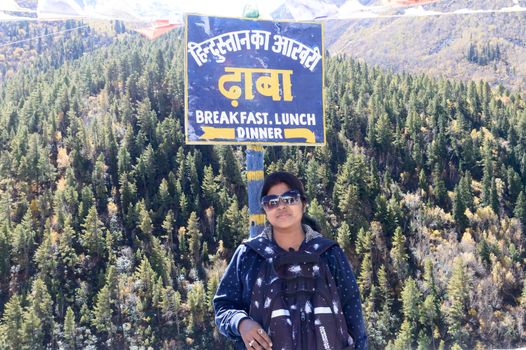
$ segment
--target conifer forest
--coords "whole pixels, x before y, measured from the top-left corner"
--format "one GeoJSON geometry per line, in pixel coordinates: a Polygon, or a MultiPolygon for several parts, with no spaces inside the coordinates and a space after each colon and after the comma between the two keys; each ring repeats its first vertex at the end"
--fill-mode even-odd
{"type": "MultiPolygon", "coordinates": [[[[86,27],[37,42],[26,42],[0,60],[0,344],[1,349],[232,349],[232,345],[215,328],[211,300],[234,249],[249,234],[244,146],[186,146],[184,130],[184,34],[176,30],[152,42],[122,28],[111,35],[86,27]]],[[[308,213],[319,221],[324,235],[336,240],[348,255],[358,281],[371,349],[474,349],[515,348],[526,345],[526,94],[482,81],[457,81],[386,71],[351,58],[325,53],[326,145],[322,147],[265,147],[265,171],[287,170],[303,179],[309,201],[308,213]]],[[[37,24],[2,23],[2,31],[13,39],[38,30],[37,24]]],[[[74,25],[69,21],[55,26],[74,25]]]]}

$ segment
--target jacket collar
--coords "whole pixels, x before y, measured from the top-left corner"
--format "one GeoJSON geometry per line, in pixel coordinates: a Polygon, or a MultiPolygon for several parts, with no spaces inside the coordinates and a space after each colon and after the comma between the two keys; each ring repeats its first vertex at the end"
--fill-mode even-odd
{"type": "MultiPolygon", "coordinates": [[[[309,225],[303,224],[302,225],[303,230],[305,233],[305,242],[307,242],[314,238],[321,237],[323,236],[318,232],[312,229],[309,225]]],[[[272,231],[272,226],[266,226],[262,232],[257,236],[254,238],[265,238],[272,241],[273,240],[272,236],[273,230],[272,231]]]]}

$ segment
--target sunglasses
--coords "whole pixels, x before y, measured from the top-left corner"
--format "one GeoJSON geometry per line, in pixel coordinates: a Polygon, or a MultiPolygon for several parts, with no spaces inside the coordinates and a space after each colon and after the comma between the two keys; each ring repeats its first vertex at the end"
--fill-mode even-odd
{"type": "Polygon", "coordinates": [[[280,203],[287,206],[297,204],[301,199],[301,194],[296,190],[290,190],[280,195],[267,195],[261,198],[261,203],[262,207],[266,210],[272,210],[280,206],[280,203]]]}

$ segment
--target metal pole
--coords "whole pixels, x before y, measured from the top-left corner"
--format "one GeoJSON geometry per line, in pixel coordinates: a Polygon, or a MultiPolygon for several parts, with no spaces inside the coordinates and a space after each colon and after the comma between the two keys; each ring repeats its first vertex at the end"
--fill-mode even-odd
{"type": "Polygon", "coordinates": [[[257,236],[264,229],[265,215],[261,212],[260,199],[260,194],[263,183],[264,173],[264,151],[263,147],[254,145],[248,145],[246,152],[246,162],[248,186],[248,196],[250,220],[250,238],[257,236]]]}
{"type": "MultiPolygon", "coordinates": [[[[264,150],[262,146],[248,145],[246,152],[246,162],[248,186],[248,192],[250,231],[250,238],[257,236],[264,229],[265,215],[261,212],[260,201],[260,192],[262,187],[264,175],[264,150]]],[[[257,5],[254,1],[252,1],[246,4],[243,15],[247,18],[258,18],[259,16],[257,5]]]]}

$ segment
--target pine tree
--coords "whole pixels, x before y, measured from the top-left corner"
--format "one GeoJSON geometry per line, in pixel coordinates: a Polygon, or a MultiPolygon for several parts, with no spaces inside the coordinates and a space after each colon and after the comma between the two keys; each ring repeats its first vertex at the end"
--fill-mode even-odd
{"type": "Polygon", "coordinates": [[[424,278],[423,285],[425,298],[421,308],[421,322],[424,327],[427,328],[427,338],[431,340],[432,347],[436,349],[435,341],[437,331],[438,330],[441,317],[440,302],[437,288],[433,271],[433,265],[431,259],[426,258],[424,262],[424,278]]]}
{"type": "Polygon", "coordinates": [[[137,210],[139,217],[139,228],[143,234],[145,238],[150,238],[152,234],[153,230],[153,226],[151,218],[151,212],[147,211],[146,207],[145,206],[144,201],[142,201],[137,204],[137,210]]]}
{"type": "Polygon", "coordinates": [[[417,346],[416,350],[427,350],[431,348],[431,340],[427,334],[423,331],[421,330],[418,335],[417,346]]]}
{"type": "Polygon", "coordinates": [[[188,245],[188,238],[187,231],[186,227],[180,227],[178,230],[178,249],[180,254],[180,258],[183,262],[188,261],[189,248],[188,245]]]}
{"type": "Polygon", "coordinates": [[[419,179],[418,181],[419,187],[422,191],[426,192],[428,188],[428,184],[426,175],[424,169],[420,169],[419,175],[419,179]]]}
{"type": "Polygon", "coordinates": [[[524,281],[523,282],[523,286],[521,295],[519,301],[519,305],[524,308],[526,308],[526,280],[524,281]]]}
{"type": "Polygon", "coordinates": [[[469,288],[469,281],[467,278],[464,265],[462,258],[458,257],[453,261],[453,271],[447,289],[447,296],[448,306],[446,314],[446,318],[448,325],[448,333],[454,341],[460,344],[465,344],[468,335],[464,327],[465,323],[467,320],[467,307],[469,288]]]}
{"type": "Polygon", "coordinates": [[[411,341],[413,344],[416,340],[419,329],[420,312],[421,302],[421,293],[418,288],[415,281],[410,276],[407,280],[401,293],[402,306],[402,310],[404,315],[404,322],[407,321],[408,332],[409,332],[411,337],[411,341]]]}
{"type": "Polygon", "coordinates": [[[13,233],[12,240],[12,248],[11,252],[13,260],[20,266],[20,270],[24,272],[24,277],[28,277],[31,258],[35,245],[35,238],[36,232],[33,230],[31,210],[27,210],[21,223],[17,225],[13,233]]]}
{"type": "Polygon", "coordinates": [[[404,281],[408,273],[408,267],[409,269],[408,260],[408,255],[406,251],[405,244],[405,238],[400,227],[397,227],[394,234],[393,238],[392,247],[390,253],[391,258],[393,263],[393,267],[398,276],[400,280],[404,281]]]}
{"type": "Polygon", "coordinates": [[[83,326],[86,326],[91,325],[91,322],[93,318],[92,312],[89,309],[87,305],[88,304],[82,304],[80,311],[80,320],[79,324],[83,326]]]}
{"type": "Polygon", "coordinates": [[[123,143],[119,149],[118,156],[118,164],[117,162],[118,172],[119,176],[123,176],[121,175],[125,173],[129,173],[132,169],[131,158],[130,154],[127,149],[125,144],[123,143]]]}
{"type": "Polygon", "coordinates": [[[327,218],[326,212],[322,205],[318,201],[315,197],[309,204],[307,210],[307,214],[311,217],[316,220],[316,221],[320,226],[321,233],[325,235],[332,233],[327,218]]]}
{"type": "Polygon", "coordinates": [[[51,238],[51,234],[50,230],[45,230],[43,241],[39,247],[36,251],[34,255],[34,259],[37,265],[42,276],[48,278],[53,275],[57,268],[57,260],[54,252],[56,247],[52,247],[51,238]]]}
{"type": "Polygon", "coordinates": [[[491,152],[491,146],[490,142],[485,142],[484,147],[484,168],[482,184],[482,202],[487,206],[492,206],[492,186],[494,181],[492,153],[491,152]]]}
{"type": "Polygon", "coordinates": [[[368,251],[363,254],[363,258],[361,263],[360,272],[358,279],[358,285],[360,289],[360,293],[363,299],[368,297],[371,291],[373,284],[373,268],[371,256],[371,252],[368,251]]]}
{"type": "MultiPolygon", "coordinates": [[[[11,251],[10,236],[7,222],[0,227],[0,289],[6,290],[4,286],[6,286],[9,280],[10,263],[11,255],[11,251]]],[[[2,295],[1,291],[0,295],[2,295]]]]}
{"type": "Polygon", "coordinates": [[[153,329],[157,330],[162,320],[161,311],[162,279],[153,269],[148,259],[144,256],[134,275],[134,278],[139,287],[136,288],[137,300],[137,312],[140,319],[138,322],[138,334],[143,343],[153,345],[157,342],[157,333],[154,334],[153,329]]]}
{"type": "Polygon", "coordinates": [[[151,240],[151,248],[150,259],[152,267],[157,274],[162,277],[164,283],[168,285],[172,284],[171,278],[172,268],[171,260],[165,249],[161,244],[158,238],[152,235],[151,240]]]}
{"type": "Polygon", "coordinates": [[[187,306],[189,310],[187,321],[187,331],[191,334],[196,334],[198,330],[203,329],[205,325],[204,322],[207,312],[206,291],[203,282],[199,280],[192,284],[191,288],[188,294],[187,302],[187,306]]]}
{"type": "Polygon", "coordinates": [[[339,245],[344,251],[349,249],[351,245],[351,238],[349,225],[344,221],[338,229],[336,235],[336,240],[339,245]]]}
{"type": "Polygon", "coordinates": [[[438,164],[434,168],[432,176],[433,180],[433,194],[435,199],[435,203],[443,208],[447,208],[448,204],[447,190],[443,178],[442,180],[441,171],[438,164]]]}
{"type": "Polygon", "coordinates": [[[28,350],[42,350],[46,348],[45,338],[44,334],[42,327],[42,322],[33,308],[29,307],[23,314],[23,321],[21,329],[22,336],[21,337],[21,341],[17,348],[17,349],[28,350]]]}
{"type": "MultiPolygon", "coordinates": [[[[129,215],[128,214],[127,209],[130,205],[134,205],[137,195],[137,190],[136,186],[134,182],[130,182],[129,177],[127,173],[122,173],[119,178],[120,190],[120,206],[125,216],[129,215]]],[[[126,223],[126,217],[124,219],[126,223]]]]}
{"type": "Polygon", "coordinates": [[[466,208],[473,210],[473,194],[471,186],[472,184],[472,180],[471,175],[469,171],[467,171],[463,177],[461,179],[458,186],[462,201],[466,208]]]}
{"type": "Polygon", "coordinates": [[[462,234],[469,223],[467,216],[466,217],[465,212],[467,205],[465,204],[460,185],[455,188],[455,198],[453,204],[453,216],[459,228],[460,234],[462,234]]]}
{"type": "Polygon", "coordinates": [[[184,192],[180,194],[179,209],[180,207],[180,216],[181,220],[188,219],[189,212],[189,208],[190,206],[185,193],[184,192]]]}
{"type": "Polygon", "coordinates": [[[513,213],[516,218],[521,222],[523,228],[526,227],[526,196],[524,195],[524,191],[520,191],[515,204],[515,208],[513,213]]]}
{"type": "Polygon", "coordinates": [[[0,345],[2,345],[9,350],[17,350],[22,342],[23,333],[22,335],[23,312],[21,305],[21,298],[16,294],[14,294],[5,305],[2,320],[0,324],[0,345]]]}
{"type": "Polygon", "coordinates": [[[173,202],[171,194],[170,194],[168,181],[163,177],[159,186],[159,191],[158,191],[156,203],[159,209],[155,213],[155,218],[164,218],[168,210],[172,209],[175,203],[173,202]]]}
{"type": "Polygon", "coordinates": [[[98,157],[96,161],[92,175],[92,182],[98,210],[102,212],[106,209],[108,193],[107,182],[106,165],[104,160],[104,156],[101,152],[98,157]]]}
{"type": "Polygon", "coordinates": [[[507,172],[507,189],[509,200],[511,203],[515,203],[520,192],[521,192],[522,188],[522,182],[519,175],[510,167],[507,172]]]}
{"type": "Polygon", "coordinates": [[[410,322],[406,319],[404,319],[404,320],[399,331],[396,340],[395,338],[393,349],[398,350],[412,349],[413,347],[413,343],[412,328],[410,322]]]}
{"type": "Polygon", "coordinates": [[[161,226],[163,229],[165,233],[166,237],[166,242],[165,244],[169,251],[171,252],[173,249],[174,240],[173,239],[175,227],[174,229],[174,220],[173,211],[169,210],[166,215],[161,226]]]}
{"type": "Polygon", "coordinates": [[[188,220],[187,229],[187,233],[189,237],[189,248],[192,265],[194,267],[198,267],[200,262],[201,242],[202,233],[199,227],[199,222],[196,213],[192,212],[188,220]]]}
{"type": "Polygon", "coordinates": [[[490,203],[489,203],[491,207],[495,213],[499,213],[499,208],[500,204],[499,203],[499,199],[496,187],[496,182],[495,178],[492,178],[491,182],[490,197],[490,203]]]}
{"type": "Polygon", "coordinates": [[[180,296],[171,286],[167,286],[163,291],[161,299],[161,309],[162,317],[165,323],[166,329],[170,332],[175,336],[179,333],[179,325],[180,303],[180,296]],[[173,326],[174,322],[176,326],[175,333],[173,330],[173,326]]]}
{"type": "Polygon", "coordinates": [[[213,173],[213,170],[211,166],[205,166],[204,171],[203,181],[201,186],[206,205],[216,205],[217,201],[217,194],[219,190],[219,186],[213,173]]]}
{"type": "Polygon", "coordinates": [[[231,193],[235,193],[239,198],[244,198],[245,194],[244,190],[242,190],[243,182],[241,175],[240,168],[238,161],[235,156],[230,146],[220,146],[220,155],[221,159],[220,166],[220,173],[222,177],[226,182],[225,187],[230,188],[231,193]]]}
{"type": "Polygon", "coordinates": [[[459,345],[456,343],[454,343],[451,348],[451,350],[463,350],[463,348],[459,345]]]}
{"type": "Polygon", "coordinates": [[[108,339],[111,339],[115,331],[115,327],[112,322],[112,305],[111,290],[109,286],[105,285],[98,293],[96,299],[93,314],[94,317],[92,321],[93,326],[99,331],[107,334],[108,339]]]}
{"type": "Polygon", "coordinates": [[[134,172],[136,176],[137,181],[137,185],[144,191],[145,197],[148,197],[156,192],[155,184],[157,167],[156,162],[156,157],[155,152],[151,144],[148,145],[140,156],[134,168],[134,172]]]}
{"type": "Polygon", "coordinates": [[[367,128],[366,139],[372,149],[376,144],[377,137],[376,136],[376,129],[377,121],[374,113],[370,113],[368,116],[367,128]]]}
{"type": "Polygon", "coordinates": [[[32,285],[31,292],[28,299],[29,303],[28,307],[24,314],[24,323],[22,329],[24,334],[23,338],[27,339],[28,335],[35,335],[34,341],[30,341],[30,343],[38,348],[50,343],[52,340],[54,326],[53,313],[53,302],[45,284],[42,279],[36,279],[32,285]],[[38,329],[33,329],[33,327],[37,327],[38,329]]]}
{"type": "Polygon", "coordinates": [[[393,335],[393,327],[397,322],[397,318],[392,308],[393,302],[392,292],[390,288],[386,270],[384,265],[381,265],[378,271],[377,278],[378,276],[379,297],[380,295],[381,300],[378,323],[378,328],[381,334],[381,337],[383,341],[381,345],[385,346],[387,344],[387,340],[391,339],[393,335]]]}
{"type": "Polygon", "coordinates": [[[328,179],[324,178],[320,176],[320,167],[324,167],[314,158],[310,158],[307,164],[305,176],[306,181],[305,182],[305,191],[307,198],[312,200],[316,198],[323,193],[321,190],[328,179]]]}
{"type": "Polygon", "coordinates": [[[80,217],[82,221],[86,218],[91,207],[95,204],[95,200],[91,186],[84,186],[81,191],[81,202],[79,205],[79,209],[80,217]]]}
{"type": "Polygon", "coordinates": [[[365,216],[365,212],[370,209],[371,204],[368,196],[370,192],[368,185],[368,180],[371,176],[368,173],[369,168],[366,163],[365,158],[357,149],[349,153],[345,162],[340,169],[337,176],[332,196],[333,200],[340,212],[351,228],[351,232],[356,232],[360,227],[365,226],[368,221],[365,216]]]}
{"type": "Polygon", "coordinates": [[[155,127],[157,122],[157,116],[155,112],[152,108],[150,99],[147,96],[143,101],[139,102],[137,108],[137,123],[140,128],[140,132],[142,132],[151,143],[155,143],[156,141],[155,127]]]}
{"type": "Polygon", "coordinates": [[[366,252],[371,251],[372,247],[372,235],[370,231],[363,229],[365,228],[360,228],[357,235],[356,246],[356,253],[359,255],[365,254],[366,252]]]}
{"type": "Polygon", "coordinates": [[[66,313],[63,330],[63,334],[64,340],[63,339],[64,349],[69,350],[75,350],[78,348],[77,343],[77,332],[74,312],[72,308],[68,306],[66,313]]]}
{"type": "Polygon", "coordinates": [[[381,151],[387,153],[389,149],[392,145],[392,137],[393,139],[392,131],[392,127],[389,118],[388,114],[385,112],[380,115],[376,124],[376,133],[375,135],[376,139],[376,143],[379,147],[381,151]]]}
{"type": "Polygon", "coordinates": [[[381,347],[383,340],[381,337],[381,334],[378,328],[378,314],[375,309],[375,300],[377,297],[378,292],[376,287],[373,282],[370,289],[370,294],[366,297],[364,297],[362,302],[364,314],[364,319],[369,341],[369,345],[373,348],[381,347]]]}
{"type": "Polygon", "coordinates": [[[82,226],[81,245],[86,249],[87,253],[94,257],[98,259],[102,257],[104,252],[104,225],[100,220],[96,208],[93,204],[89,210],[87,215],[82,226]]]}

